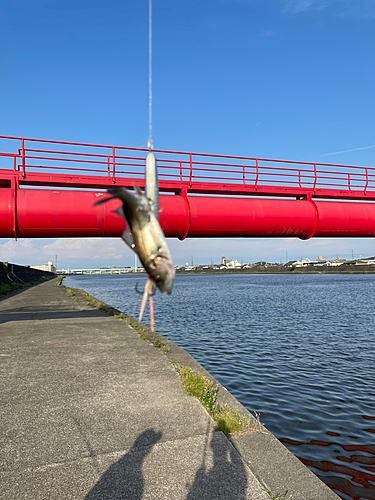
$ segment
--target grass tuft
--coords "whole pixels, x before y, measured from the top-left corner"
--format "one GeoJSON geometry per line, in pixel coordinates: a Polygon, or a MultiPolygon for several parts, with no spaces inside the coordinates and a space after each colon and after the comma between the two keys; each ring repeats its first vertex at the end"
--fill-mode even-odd
{"type": "Polygon", "coordinates": [[[245,421],[237,411],[233,409],[227,407],[227,405],[223,405],[217,409],[217,412],[215,416],[215,420],[218,428],[220,430],[226,434],[236,433],[240,431],[248,428],[248,421],[245,421]]]}
{"type": "Polygon", "coordinates": [[[214,386],[212,382],[205,377],[189,367],[185,367],[177,369],[181,378],[184,391],[188,394],[198,398],[205,407],[215,422],[218,429],[227,435],[237,433],[252,431],[265,431],[259,420],[259,415],[255,414],[255,422],[251,421],[245,418],[236,410],[228,407],[227,404],[223,405],[217,404],[217,399],[218,385],[214,386]]]}
{"type": "Polygon", "coordinates": [[[57,278],[57,279],[55,283],[54,282],[54,286],[60,286],[62,284],[62,280],[63,280],[65,276],[61,275],[57,278]]]}
{"type": "Polygon", "coordinates": [[[25,288],[26,285],[10,282],[8,282],[10,283],[0,284],[0,295],[4,295],[12,291],[13,291],[25,288]]]}
{"type": "Polygon", "coordinates": [[[114,317],[118,319],[122,319],[121,320],[125,319],[125,317],[126,317],[124,313],[120,313],[118,314],[114,314],[114,317]]]}
{"type": "Polygon", "coordinates": [[[149,330],[145,327],[141,327],[136,324],[134,320],[128,320],[128,324],[138,333],[143,340],[146,340],[153,344],[156,348],[160,349],[160,350],[165,353],[170,351],[169,347],[161,341],[159,340],[154,340],[149,334],[149,330]]]}
{"type": "Polygon", "coordinates": [[[271,500],[288,500],[292,499],[292,495],[286,496],[288,494],[286,493],[282,495],[274,495],[271,493],[267,491],[264,492],[269,496],[271,500]]]}
{"type": "Polygon", "coordinates": [[[125,317],[123,313],[117,314],[117,311],[113,307],[109,306],[103,302],[96,299],[83,290],[73,288],[65,287],[67,291],[67,294],[73,297],[78,293],[83,296],[86,300],[87,304],[93,307],[104,311],[108,314],[120,319],[122,319],[125,317]]]}
{"type": "Polygon", "coordinates": [[[116,309],[93,297],[86,292],[80,289],[67,287],[61,284],[61,282],[64,277],[62,276],[56,281],[55,286],[60,286],[66,290],[67,295],[71,296],[75,302],[77,299],[77,294],[79,294],[86,299],[86,303],[91,306],[100,310],[102,310],[120,320],[126,319],[126,315],[123,313],[119,313],[116,309]]]}
{"type": "Polygon", "coordinates": [[[195,371],[188,367],[184,367],[179,370],[179,372],[182,382],[183,388],[187,394],[197,397],[206,408],[210,414],[214,413],[216,409],[216,401],[218,386],[213,386],[212,382],[195,371]]]}
{"type": "Polygon", "coordinates": [[[218,405],[216,401],[218,389],[218,385],[214,386],[212,382],[197,372],[188,367],[179,368],[179,374],[181,378],[184,391],[188,394],[198,398],[205,407],[215,422],[218,429],[222,431],[226,435],[243,431],[250,429],[251,425],[250,421],[242,417],[239,412],[224,405],[218,405]]]}

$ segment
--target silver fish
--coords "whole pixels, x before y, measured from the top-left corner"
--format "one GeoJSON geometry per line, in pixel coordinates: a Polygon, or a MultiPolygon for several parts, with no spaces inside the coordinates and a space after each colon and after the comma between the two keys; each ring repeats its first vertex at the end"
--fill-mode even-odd
{"type": "Polygon", "coordinates": [[[124,204],[114,212],[122,217],[126,222],[126,227],[121,237],[125,242],[131,248],[136,252],[144,268],[161,292],[166,292],[171,295],[174,280],[175,272],[171,255],[162,230],[154,214],[151,206],[145,195],[143,195],[139,187],[135,185],[136,193],[133,193],[124,188],[107,190],[111,196],[95,203],[97,205],[104,203],[112,199],[120,199],[124,204]]]}

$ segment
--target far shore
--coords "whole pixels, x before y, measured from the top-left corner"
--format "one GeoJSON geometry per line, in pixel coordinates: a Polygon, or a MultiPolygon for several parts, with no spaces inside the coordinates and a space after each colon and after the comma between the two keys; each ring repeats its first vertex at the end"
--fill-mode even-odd
{"type": "MultiPolygon", "coordinates": [[[[280,265],[268,265],[266,266],[255,266],[251,268],[244,268],[238,269],[234,268],[224,269],[214,269],[199,267],[193,270],[180,269],[176,269],[176,274],[183,274],[187,275],[192,274],[213,274],[217,275],[226,274],[306,274],[375,274],[375,265],[352,265],[330,266],[321,266],[287,267],[280,265]]],[[[132,271],[124,273],[118,273],[115,267],[112,272],[94,273],[85,273],[84,275],[90,276],[126,274],[137,275],[142,274],[146,274],[144,270],[136,272],[132,271]]],[[[64,276],[72,276],[77,275],[81,276],[83,274],[67,274],[64,276]]]]}
{"type": "Polygon", "coordinates": [[[225,269],[221,270],[213,269],[198,269],[189,271],[183,270],[176,270],[176,274],[375,274],[375,265],[362,266],[354,265],[330,266],[310,266],[293,268],[274,265],[270,265],[266,266],[257,266],[252,268],[236,269],[225,269]]]}

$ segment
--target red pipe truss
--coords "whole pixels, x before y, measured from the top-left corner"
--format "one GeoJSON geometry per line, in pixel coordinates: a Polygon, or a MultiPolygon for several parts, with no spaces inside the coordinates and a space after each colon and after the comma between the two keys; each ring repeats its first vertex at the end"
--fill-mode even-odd
{"type": "MultiPolygon", "coordinates": [[[[161,211],[160,222],[166,236],[182,238],[189,237],[295,237],[306,239],[313,237],[375,237],[375,203],[328,201],[312,200],[308,198],[298,200],[292,199],[242,198],[172,195],[161,195],[160,200],[161,211]]],[[[125,227],[123,222],[113,211],[120,203],[116,200],[94,207],[94,203],[99,197],[104,196],[103,192],[38,189],[19,189],[4,187],[0,189],[0,237],[34,238],[77,237],[119,237],[125,227]]]]}

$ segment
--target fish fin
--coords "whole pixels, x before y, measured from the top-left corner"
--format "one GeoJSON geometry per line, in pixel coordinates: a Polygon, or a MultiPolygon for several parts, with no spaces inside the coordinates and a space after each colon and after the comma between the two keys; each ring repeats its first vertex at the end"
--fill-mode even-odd
{"type": "MultiPolygon", "coordinates": [[[[135,245],[134,241],[128,222],[124,231],[121,236],[121,237],[130,248],[134,250],[135,246],[135,245]]],[[[124,218],[126,221],[125,217],[124,218]]]]}
{"type": "Polygon", "coordinates": [[[103,199],[101,199],[94,203],[94,206],[103,204],[104,203],[113,199],[119,198],[119,189],[108,189],[106,194],[110,195],[110,196],[103,199]]]}
{"type": "Polygon", "coordinates": [[[114,200],[114,196],[109,196],[111,197],[107,197],[103,199],[101,199],[99,200],[94,203],[94,206],[100,205],[107,202],[108,201],[112,200],[113,198],[114,200]]]}
{"type": "Polygon", "coordinates": [[[124,212],[123,206],[121,206],[115,210],[112,211],[112,213],[114,213],[119,216],[123,219],[126,220],[126,218],[124,212]]]}
{"type": "Polygon", "coordinates": [[[136,183],[133,183],[133,186],[136,193],[137,194],[140,196],[143,196],[142,190],[140,188],[136,183]]]}

